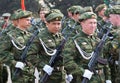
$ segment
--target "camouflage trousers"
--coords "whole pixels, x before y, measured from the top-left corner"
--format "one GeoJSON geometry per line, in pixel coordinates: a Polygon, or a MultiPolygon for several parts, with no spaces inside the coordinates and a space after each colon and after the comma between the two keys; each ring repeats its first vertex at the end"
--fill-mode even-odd
{"type": "MultiPolygon", "coordinates": [[[[52,73],[52,75],[50,75],[45,83],[66,83],[65,80],[66,71],[64,70],[58,70],[54,69],[52,73]]],[[[41,77],[42,77],[42,76],[41,75],[41,77]]]]}
{"type": "Polygon", "coordinates": [[[22,69],[19,73],[21,74],[17,75],[17,73],[15,76],[13,72],[12,77],[12,83],[34,83],[35,78],[34,75],[34,68],[32,68],[26,67],[26,69],[25,67],[23,71],[22,69]]]}
{"type": "MultiPolygon", "coordinates": [[[[88,83],[105,83],[105,77],[102,70],[98,70],[97,69],[96,74],[93,75],[91,79],[91,81],[90,79],[88,83]]],[[[83,77],[82,75],[74,75],[73,78],[74,78],[71,83],[82,83],[83,77]]]]}
{"type": "Polygon", "coordinates": [[[94,74],[90,81],[90,83],[105,83],[105,77],[103,71],[103,69],[98,69],[100,70],[96,70],[96,74],[94,74]]]}

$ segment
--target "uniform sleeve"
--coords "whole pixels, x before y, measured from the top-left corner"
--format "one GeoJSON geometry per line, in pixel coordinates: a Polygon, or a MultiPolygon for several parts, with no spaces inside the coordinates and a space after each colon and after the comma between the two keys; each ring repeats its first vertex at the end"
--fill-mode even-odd
{"type": "MultiPolygon", "coordinates": [[[[107,41],[104,48],[103,53],[103,57],[109,61],[110,61],[109,58],[110,60],[110,56],[111,57],[109,52],[111,47],[110,42],[111,41],[107,41]]],[[[109,64],[109,62],[108,63],[108,64],[104,66],[104,70],[105,80],[111,80],[111,72],[109,64]]]]}
{"type": "Polygon", "coordinates": [[[72,40],[67,42],[66,43],[63,53],[64,61],[65,70],[66,70],[68,74],[79,74],[83,75],[80,73],[83,73],[83,69],[84,68],[80,67],[80,63],[79,66],[75,61],[76,56],[77,58],[76,50],[75,46],[72,40]]]}
{"type": "Polygon", "coordinates": [[[11,64],[9,63],[13,60],[13,56],[11,52],[11,45],[12,45],[10,40],[8,36],[4,36],[4,35],[0,37],[0,62],[2,63],[11,64]]]}

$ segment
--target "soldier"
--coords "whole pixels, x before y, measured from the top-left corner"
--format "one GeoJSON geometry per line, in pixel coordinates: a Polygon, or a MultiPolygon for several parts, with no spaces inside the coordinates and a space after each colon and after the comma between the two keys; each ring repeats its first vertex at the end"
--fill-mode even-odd
{"type": "MultiPolygon", "coordinates": [[[[40,27],[42,28],[39,30],[41,30],[45,29],[43,28],[41,26],[45,27],[45,22],[46,24],[45,19],[45,14],[49,12],[51,10],[47,7],[41,7],[38,11],[39,18],[34,18],[36,19],[33,18],[31,22],[33,23],[31,24],[37,25],[39,29],[40,27]]],[[[31,32],[32,32],[32,31],[31,30],[31,32]]]]}
{"type": "Polygon", "coordinates": [[[10,13],[3,13],[2,18],[3,16],[3,22],[0,23],[0,33],[1,35],[3,31],[4,32],[5,31],[8,26],[9,28],[9,26],[11,23],[9,19],[11,15],[10,13]]]}
{"type": "Polygon", "coordinates": [[[63,17],[63,14],[59,11],[61,10],[56,9],[52,9],[49,13],[45,15],[46,21],[46,25],[45,30],[44,30],[40,33],[38,35],[40,43],[39,44],[41,45],[37,45],[40,47],[38,49],[40,50],[39,53],[40,60],[39,58],[40,63],[38,63],[38,70],[42,71],[41,72],[41,75],[40,76],[42,80],[44,74],[47,73],[49,76],[46,82],[41,82],[44,83],[65,83],[65,74],[64,74],[65,72],[63,63],[63,59],[62,55],[58,57],[57,58],[54,63],[55,63],[53,67],[50,66],[49,63],[50,58],[56,53],[56,49],[60,44],[63,39],[63,37],[60,32],[61,26],[61,21],[63,17]]]}
{"type": "MultiPolygon", "coordinates": [[[[88,68],[87,66],[89,61],[92,56],[91,55],[92,52],[95,48],[97,42],[98,44],[99,38],[98,39],[95,33],[97,26],[97,17],[95,13],[91,12],[87,12],[82,14],[81,15],[79,19],[79,21],[81,25],[81,29],[80,33],[72,38],[66,43],[65,48],[63,52],[64,56],[64,61],[65,69],[67,73],[67,76],[66,77],[68,82],[75,83],[81,83],[83,78],[83,72],[88,68]]],[[[95,72],[92,78],[90,79],[89,77],[91,76],[84,75],[84,77],[88,78],[90,81],[90,83],[105,83],[106,80],[107,80],[109,79],[104,80],[103,70],[104,66],[99,64],[99,62],[95,68],[96,72],[97,71],[95,75],[95,72]]],[[[93,73],[92,71],[91,73],[87,73],[90,75],[92,75],[93,73]]]]}
{"type": "Polygon", "coordinates": [[[119,31],[120,25],[120,5],[117,5],[113,6],[114,7],[108,9],[105,11],[105,15],[109,16],[109,20],[113,25],[113,27],[111,31],[112,36],[112,40],[110,37],[110,39],[107,43],[106,50],[105,49],[106,54],[109,58],[110,63],[109,61],[109,63],[111,71],[111,73],[112,83],[119,83],[120,81],[120,70],[119,72],[120,68],[119,70],[120,66],[119,68],[120,53],[119,55],[120,51],[120,47],[119,49],[120,41],[119,43],[120,33],[120,29],[119,31]]]}
{"type": "Polygon", "coordinates": [[[73,5],[75,6],[72,6],[67,9],[68,13],[68,17],[70,14],[70,18],[69,16],[67,20],[66,18],[66,22],[65,20],[64,24],[63,28],[64,27],[62,31],[63,36],[65,36],[67,34],[71,35],[69,36],[72,37],[79,33],[80,29],[81,31],[80,24],[78,22],[78,17],[84,12],[83,7],[77,5],[73,5]],[[73,30],[69,27],[67,26],[73,26],[74,24],[75,26],[74,30],[73,30]],[[73,31],[74,32],[70,34],[71,29],[73,31]]]}
{"type": "Polygon", "coordinates": [[[106,16],[105,17],[104,13],[107,8],[107,5],[103,4],[101,4],[97,6],[95,10],[96,11],[98,15],[98,20],[97,18],[98,21],[103,20],[104,20],[106,16]]]}
{"type": "MultiPolygon", "coordinates": [[[[26,44],[28,40],[31,36],[32,34],[28,32],[27,31],[26,29],[30,26],[30,22],[31,16],[32,13],[29,11],[24,10],[20,10],[19,12],[18,10],[18,13],[15,18],[18,21],[17,26],[18,27],[12,27],[15,29],[12,29],[8,32],[6,36],[2,36],[0,40],[1,40],[0,43],[1,46],[0,47],[1,48],[0,53],[1,63],[2,63],[9,66],[11,69],[11,74],[14,79],[13,80],[12,79],[13,83],[21,83],[19,82],[28,83],[33,83],[33,79],[34,77],[33,73],[34,71],[33,66],[29,64],[31,59],[29,58],[28,60],[27,67],[23,68],[25,63],[19,61],[21,61],[21,55],[26,46],[26,44]],[[13,75],[15,74],[13,73],[15,69],[14,67],[18,68],[22,70],[23,70],[22,74],[20,74],[20,76],[13,75]],[[33,71],[31,70],[32,68],[33,70],[33,71]]],[[[32,51],[29,51],[31,52],[27,54],[32,55],[31,53],[32,51]]],[[[33,61],[32,63],[34,63],[33,61]]],[[[35,57],[34,58],[35,60],[35,57]]]]}
{"type": "Polygon", "coordinates": [[[103,26],[105,25],[108,18],[108,17],[104,15],[105,10],[107,9],[107,5],[105,4],[101,4],[97,6],[95,10],[98,16],[97,21],[98,21],[97,24],[98,22],[97,29],[98,37],[101,38],[102,38],[102,37],[104,30],[103,26]]]}

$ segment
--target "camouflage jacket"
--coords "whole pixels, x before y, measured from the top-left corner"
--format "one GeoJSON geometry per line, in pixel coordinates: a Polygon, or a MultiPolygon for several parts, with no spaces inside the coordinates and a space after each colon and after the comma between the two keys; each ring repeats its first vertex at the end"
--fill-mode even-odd
{"type": "MultiPolygon", "coordinates": [[[[93,51],[95,49],[96,45],[100,40],[101,39],[97,38],[96,34],[92,36],[89,36],[84,33],[81,31],[80,33],[67,42],[65,47],[64,50],[63,55],[64,53],[64,61],[65,69],[66,69],[68,74],[79,75],[82,79],[83,72],[84,74],[84,69],[88,68],[88,62],[90,61],[84,58],[83,57],[82,55],[76,46],[75,41],[76,41],[78,45],[82,50],[83,53],[84,51],[86,55],[87,53],[86,57],[89,57],[93,51]]],[[[96,70],[101,69],[104,67],[103,65],[102,65],[98,63],[95,68],[96,70]]],[[[111,75],[109,73],[111,72],[108,72],[106,76],[107,76],[111,75]]],[[[99,55],[103,57],[102,53],[99,55]]],[[[107,77],[106,77],[107,79],[109,78],[107,77]]],[[[109,66],[105,66],[106,67],[107,67],[109,66]]]]}
{"type": "Polygon", "coordinates": [[[79,33],[81,29],[80,23],[76,22],[75,21],[75,20],[69,18],[69,19],[66,20],[63,27],[62,34],[63,36],[68,35],[70,36],[68,37],[73,37],[79,33]]]}
{"type": "MultiPolygon", "coordinates": [[[[51,58],[55,53],[55,50],[60,44],[63,39],[63,36],[59,32],[55,34],[49,32],[48,29],[46,29],[44,30],[38,34],[39,42],[38,48],[39,50],[38,55],[39,53],[39,60],[40,62],[38,64],[38,69],[42,72],[41,74],[41,78],[44,73],[43,70],[43,68],[47,63],[49,66],[49,62],[51,58]],[[47,49],[46,51],[44,50],[47,49]]],[[[54,67],[53,65],[54,70],[47,81],[47,83],[54,83],[52,82],[57,83],[65,83],[65,75],[63,65],[64,67],[63,62],[63,56],[61,55],[58,57],[57,57],[54,63],[54,67]]]]}

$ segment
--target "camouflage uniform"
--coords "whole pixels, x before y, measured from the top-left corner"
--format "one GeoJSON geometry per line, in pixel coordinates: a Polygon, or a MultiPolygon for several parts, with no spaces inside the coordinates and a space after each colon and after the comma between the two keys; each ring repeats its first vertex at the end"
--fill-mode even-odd
{"type": "MultiPolygon", "coordinates": [[[[73,76],[73,81],[70,83],[80,83],[82,82],[84,70],[88,68],[88,66],[89,58],[88,60],[86,59],[91,56],[90,55],[93,51],[94,50],[96,45],[99,41],[99,40],[96,35],[97,34],[95,34],[91,36],[88,35],[81,31],[80,32],[80,33],[74,37],[69,40],[65,46],[64,53],[63,51],[64,57],[64,61],[65,69],[67,73],[67,75],[72,74],[73,76]],[[86,53],[84,54],[87,58],[86,57],[85,59],[82,55],[79,50],[76,46],[75,41],[76,41],[78,45],[82,50],[83,53],[83,51],[86,53]]],[[[98,71],[97,73],[93,75],[92,80],[91,78],[90,83],[103,83],[105,82],[105,78],[103,73],[104,70],[103,69],[104,67],[108,67],[103,65],[102,65],[98,63],[96,67],[95,68],[96,71],[98,71]]],[[[88,19],[93,17],[90,17],[91,15],[91,13],[89,17],[89,15],[88,13],[88,18],[85,14],[85,17],[83,17],[84,18],[88,19]]],[[[105,75],[109,75],[109,72],[105,72],[108,73],[105,75]]],[[[82,17],[82,14],[81,17],[79,18],[83,18],[82,17]]],[[[109,79],[107,76],[106,78],[109,79]]],[[[101,55],[103,58],[102,54],[101,55]]],[[[84,13],[83,14],[84,16],[84,13]]]]}
{"type": "MultiPolygon", "coordinates": [[[[113,25],[113,27],[111,31],[112,36],[112,40],[111,38],[107,41],[106,46],[106,47],[105,51],[108,58],[111,71],[111,77],[112,83],[119,83],[120,81],[120,71],[119,71],[120,69],[119,64],[120,66],[119,62],[120,58],[119,60],[120,56],[120,47],[119,49],[120,41],[119,43],[120,36],[119,32],[120,33],[119,27],[120,29],[120,25],[116,25],[114,24],[118,24],[117,23],[113,24],[115,23],[111,21],[111,22],[113,25]]],[[[108,11],[107,9],[105,13],[107,14],[105,15],[109,15],[108,16],[112,14],[117,15],[119,15],[120,13],[120,5],[116,5],[116,6],[111,7],[113,8],[109,8],[108,11]]],[[[119,22],[118,17],[116,20],[118,23],[119,24],[119,22]]]]}
{"type": "Polygon", "coordinates": [[[78,18],[77,16],[79,16],[84,12],[83,7],[75,5],[76,6],[71,6],[71,7],[67,9],[68,13],[71,13],[72,16],[67,18],[64,22],[63,27],[62,34],[64,35],[62,36],[69,35],[69,37],[72,37],[79,33],[80,29],[81,30],[80,26],[80,22],[79,24],[77,17],[78,18]],[[73,31],[72,32],[72,33],[69,32],[73,31]],[[73,27],[74,26],[76,27],[73,27]]]}
{"type": "MultiPolygon", "coordinates": [[[[40,75],[40,79],[42,79],[42,78],[45,73],[45,71],[43,69],[46,64],[50,65],[49,64],[49,62],[51,58],[54,53],[53,53],[54,51],[60,44],[63,39],[63,37],[60,32],[54,33],[50,32],[48,28],[49,27],[45,27],[45,29],[41,32],[38,34],[39,41],[38,45],[39,43],[38,47],[39,45],[38,49],[39,49],[38,55],[39,53],[39,63],[37,65],[38,69],[41,73],[40,75]],[[47,51],[45,50],[46,47],[47,51]],[[45,45],[45,48],[44,47],[45,45]]],[[[63,63],[63,59],[62,55],[58,57],[57,58],[55,61],[55,63],[53,67],[54,69],[51,75],[50,75],[45,83],[65,83],[65,71],[63,65],[64,67],[63,63]]],[[[54,9],[50,11],[46,16],[46,20],[48,23],[48,24],[53,22],[53,23],[57,21],[61,21],[61,20],[63,16],[63,15],[60,11],[58,12],[56,8],[54,11],[54,9]]]]}
{"type": "MultiPolygon", "coordinates": [[[[39,16],[39,18],[33,18],[31,19],[31,23],[37,26],[37,29],[39,29],[40,31],[44,29],[46,27],[45,22],[45,14],[46,14],[51,10],[47,7],[41,7],[38,12],[39,16]]],[[[32,31],[36,30],[36,27],[34,30],[33,28],[29,28],[29,30],[27,31],[34,32],[32,31]]]]}
{"type": "MultiPolygon", "coordinates": [[[[27,42],[30,38],[33,35],[25,30],[26,31],[24,31],[19,28],[13,27],[12,30],[8,31],[6,36],[2,36],[1,39],[1,43],[0,41],[1,45],[0,43],[1,47],[0,54],[2,55],[1,58],[3,60],[1,60],[3,64],[7,64],[11,69],[11,74],[13,78],[13,80],[12,78],[13,83],[21,83],[19,82],[28,83],[32,83],[34,82],[33,78],[35,77],[33,76],[34,70],[34,66],[32,65],[35,65],[35,61],[38,61],[36,60],[35,59],[36,56],[37,58],[37,54],[34,54],[34,49],[36,53],[36,50],[34,48],[30,48],[32,49],[28,52],[27,56],[28,54],[26,61],[26,67],[24,68],[23,69],[19,76],[14,77],[15,66],[16,62],[21,61],[21,57],[20,59],[22,53],[24,50],[27,42]],[[34,60],[33,61],[33,57],[34,55],[34,60]]],[[[18,15],[17,16],[16,20],[17,19],[18,19],[30,17],[31,13],[32,12],[20,10],[18,15]]]]}
{"type": "Polygon", "coordinates": [[[102,34],[104,33],[104,29],[103,26],[107,23],[105,22],[107,17],[104,15],[100,15],[103,14],[104,14],[105,9],[107,9],[107,5],[105,4],[101,4],[97,6],[95,10],[98,15],[97,21],[98,21],[97,31],[98,33],[98,37],[101,38],[102,38],[102,34]]]}

